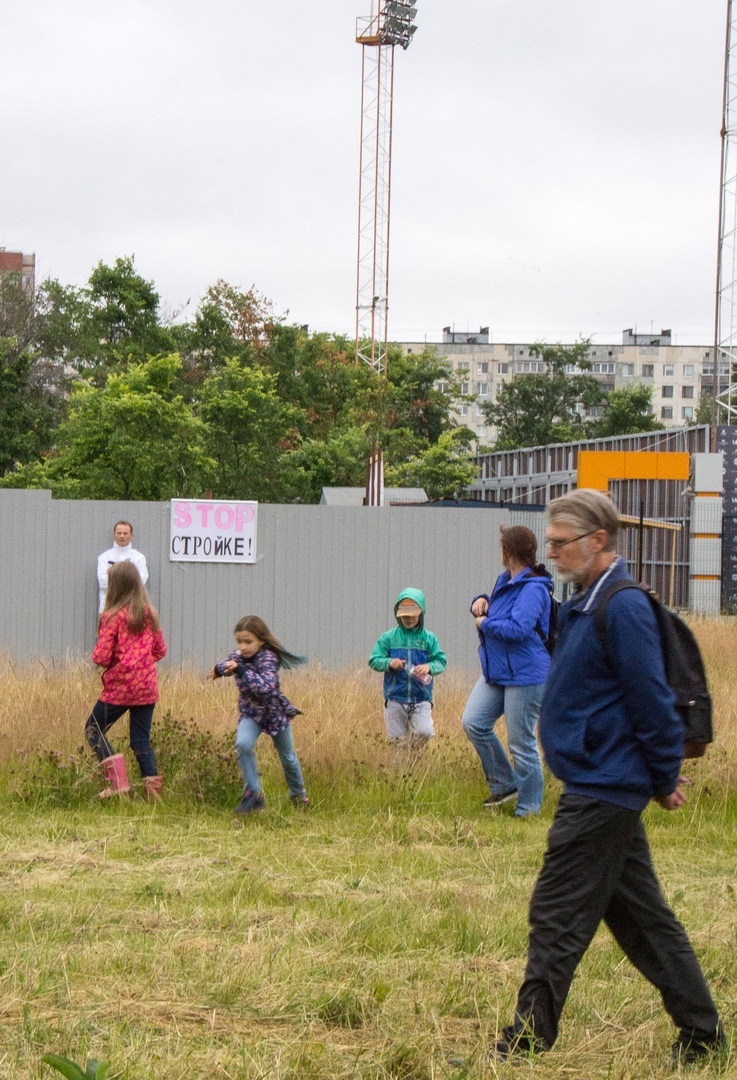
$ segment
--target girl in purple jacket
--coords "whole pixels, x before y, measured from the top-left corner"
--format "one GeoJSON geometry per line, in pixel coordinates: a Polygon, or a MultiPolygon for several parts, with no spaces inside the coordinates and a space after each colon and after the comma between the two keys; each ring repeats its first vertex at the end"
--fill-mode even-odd
{"type": "Polygon", "coordinates": [[[304,807],[309,806],[299,761],[294,748],[290,725],[291,718],[301,713],[280,690],[278,670],[307,662],[306,658],[287,652],[258,616],[245,616],[235,626],[236,650],[214,666],[209,678],[233,676],[239,691],[239,720],[236,736],[236,750],[245,786],[241,800],[234,810],[239,816],[264,808],[265,803],[254,750],[256,742],[262,733],[270,734],[282,765],[292,801],[304,807]]]}
{"type": "Polygon", "coordinates": [[[491,793],[483,805],[492,809],[516,798],[516,818],[540,812],[543,795],[543,774],[535,732],[539,716],[543,687],[551,664],[546,642],[550,623],[552,580],[544,565],[536,564],[537,542],[534,532],[523,526],[513,526],[502,530],[501,551],[505,571],[500,575],[490,596],[476,596],[471,607],[480,640],[479,652],[482,673],[465,706],[461,724],[478,754],[491,793]],[[502,713],[505,717],[511,763],[494,729],[502,713]]]}

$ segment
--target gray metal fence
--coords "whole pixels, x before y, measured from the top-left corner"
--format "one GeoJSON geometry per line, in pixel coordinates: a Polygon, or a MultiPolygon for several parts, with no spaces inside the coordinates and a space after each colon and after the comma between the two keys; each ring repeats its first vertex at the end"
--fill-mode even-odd
{"type": "Polygon", "coordinates": [[[411,585],[424,589],[428,603],[427,626],[438,635],[451,663],[471,671],[476,669],[476,635],[467,607],[474,593],[488,591],[500,570],[499,527],[508,523],[527,524],[542,541],[545,515],[529,510],[402,507],[384,508],[260,505],[256,565],[175,563],[168,560],[169,503],[52,500],[48,491],[0,491],[0,650],[19,661],[41,656],[58,660],[90,655],[95,639],[97,614],[96,558],[112,541],[112,527],[120,517],[134,523],[134,545],[145,553],[150,571],[149,592],[160,613],[169,648],[168,663],[206,669],[231,648],[233,624],[244,614],[259,614],[288,648],[332,668],[356,662],[365,663],[375,639],[392,624],[392,604],[401,588],[411,585]]]}

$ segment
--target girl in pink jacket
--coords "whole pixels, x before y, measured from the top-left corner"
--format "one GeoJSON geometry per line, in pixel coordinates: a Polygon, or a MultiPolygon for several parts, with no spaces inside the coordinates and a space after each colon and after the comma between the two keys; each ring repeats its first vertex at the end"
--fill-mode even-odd
{"type": "Polygon", "coordinates": [[[150,603],[139,573],[133,562],[124,561],[111,566],[108,576],[108,589],[92,660],[103,669],[102,680],[103,690],[85,725],[85,737],[102,765],[108,786],[98,796],[104,798],[127,793],[130,789],[124,755],[116,754],[106,737],[107,730],[127,711],[130,718],[130,745],[140,767],[146,799],[155,800],[161,793],[162,779],[157,773],[156,760],[150,744],[150,734],[155,704],[159,697],[155,664],[166,655],[166,644],[160,628],[158,614],[150,603]]]}

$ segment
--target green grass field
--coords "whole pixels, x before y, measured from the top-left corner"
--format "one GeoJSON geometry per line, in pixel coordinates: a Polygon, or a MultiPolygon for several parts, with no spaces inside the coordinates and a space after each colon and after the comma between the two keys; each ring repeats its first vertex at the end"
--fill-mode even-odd
{"type": "MultiPolygon", "coordinates": [[[[59,1053],[83,1064],[87,1055],[113,1063],[110,1075],[139,1080],[222,1077],[237,1080],[352,1077],[403,1080],[495,1076],[483,1059],[498,1027],[509,1021],[524,965],[527,906],[558,792],[551,780],[541,818],[515,822],[507,811],[482,810],[485,789],[476,757],[460,731],[459,716],[472,680],[452,674],[437,682],[436,739],[420,760],[393,759],[382,739],[379,679],[361,671],[332,675],[316,670],[291,675],[286,691],[306,712],[293,726],[313,805],[308,813],[291,807],[269,739],[260,750],[268,808],[237,827],[230,813],[240,791],[231,744],[235,714],[233,687],[180,674],[165,674],[156,736],[168,783],[166,799],[152,808],[137,797],[102,806],[93,799],[100,782],[87,753],[77,753],[83,720],[97,693],[96,677],[86,667],[17,669],[0,667],[0,736],[3,748],[0,919],[0,1077],[26,1078],[58,1075],[39,1061],[45,1052],[59,1053]]],[[[720,736],[707,760],[686,766],[694,781],[686,808],[675,814],[649,809],[647,822],[658,871],[667,896],[689,931],[730,1031],[735,1025],[734,987],[737,974],[737,726],[733,666],[737,630],[728,621],[698,627],[709,658],[720,736]]],[[[542,1058],[497,1067],[497,1076],[561,1075],[575,1080],[665,1077],[674,1032],[654,990],[630,966],[602,929],[578,971],[555,1050],[542,1058]]],[[[703,1077],[737,1075],[737,1057],[699,1071],[703,1077]]]]}

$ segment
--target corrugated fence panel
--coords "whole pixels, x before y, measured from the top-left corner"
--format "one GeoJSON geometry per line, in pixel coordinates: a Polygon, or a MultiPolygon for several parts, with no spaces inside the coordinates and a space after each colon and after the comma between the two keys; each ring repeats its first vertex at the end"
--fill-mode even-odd
{"type": "MultiPolygon", "coordinates": [[[[119,518],[133,522],[135,546],[145,553],[150,573],[149,592],[160,613],[169,648],[168,663],[193,665],[204,671],[231,649],[233,624],[244,614],[259,614],[288,648],[332,668],[355,662],[364,665],[377,636],[392,625],[394,600],[401,589],[411,584],[424,590],[428,603],[427,626],[436,633],[452,664],[476,671],[476,636],[467,606],[475,593],[489,590],[500,570],[499,526],[520,518],[505,509],[342,508],[260,505],[255,565],[170,563],[168,503],[55,501],[45,492],[0,491],[0,603],[3,612],[0,648],[20,660],[36,655],[60,661],[90,654],[96,635],[97,607],[96,559],[112,543],[112,528],[119,518]]],[[[529,514],[531,527],[538,531],[543,515],[529,514]]]]}

